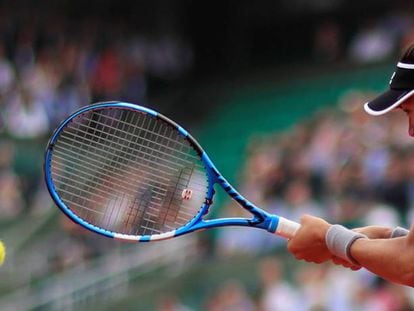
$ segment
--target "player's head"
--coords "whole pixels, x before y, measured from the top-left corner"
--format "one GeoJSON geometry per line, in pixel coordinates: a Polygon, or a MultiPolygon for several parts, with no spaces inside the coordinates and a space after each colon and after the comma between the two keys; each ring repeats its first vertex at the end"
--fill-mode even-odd
{"type": "Polygon", "coordinates": [[[400,59],[393,74],[392,74],[389,85],[389,89],[376,98],[371,101],[367,102],[364,106],[365,111],[371,115],[377,116],[382,115],[390,111],[413,98],[414,92],[414,44],[411,44],[400,59]]]}

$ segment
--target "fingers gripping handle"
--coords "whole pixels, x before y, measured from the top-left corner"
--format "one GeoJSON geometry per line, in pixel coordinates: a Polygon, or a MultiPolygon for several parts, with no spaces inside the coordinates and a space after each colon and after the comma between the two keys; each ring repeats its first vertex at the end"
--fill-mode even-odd
{"type": "Polygon", "coordinates": [[[296,231],[300,228],[300,224],[282,217],[280,217],[279,220],[275,233],[276,234],[283,237],[288,238],[288,239],[293,237],[296,233],[296,231]]]}

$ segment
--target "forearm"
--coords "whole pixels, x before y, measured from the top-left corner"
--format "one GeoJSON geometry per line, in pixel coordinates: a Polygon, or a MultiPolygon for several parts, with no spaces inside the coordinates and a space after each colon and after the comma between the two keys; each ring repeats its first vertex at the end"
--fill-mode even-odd
{"type": "Polygon", "coordinates": [[[410,231],[404,228],[400,227],[397,227],[393,228],[378,226],[365,226],[367,227],[362,227],[353,229],[354,232],[362,233],[371,239],[383,239],[394,238],[403,236],[407,236],[409,232],[410,231]]]}
{"type": "Polygon", "coordinates": [[[354,242],[350,249],[350,253],[353,259],[363,267],[383,278],[396,283],[412,286],[414,286],[414,244],[410,241],[413,239],[407,236],[391,239],[359,239],[354,242]]]}
{"type": "Polygon", "coordinates": [[[369,238],[372,239],[383,239],[390,238],[393,230],[392,228],[380,226],[365,226],[367,227],[362,227],[353,229],[353,231],[364,234],[365,235],[369,238]]]}

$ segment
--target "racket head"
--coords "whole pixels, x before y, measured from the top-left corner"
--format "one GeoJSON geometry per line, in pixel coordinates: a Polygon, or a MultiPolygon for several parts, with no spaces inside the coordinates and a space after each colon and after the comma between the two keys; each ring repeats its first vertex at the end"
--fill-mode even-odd
{"type": "Polygon", "coordinates": [[[215,173],[213,168],[204,162],[204,152],[198,143],[187,131],[165,116],[145,107],[125,102],[102,102],[85,107],[74,113],[60,124],[53,134],[46,149],[44,165],[44,174],[47,188],[56,205],[73,221],[94,232],[108,237],[130,241],[150,241],[166,239],[192,231],[193,224],[197,223],[207,211],[214,193],[215,173]]]}

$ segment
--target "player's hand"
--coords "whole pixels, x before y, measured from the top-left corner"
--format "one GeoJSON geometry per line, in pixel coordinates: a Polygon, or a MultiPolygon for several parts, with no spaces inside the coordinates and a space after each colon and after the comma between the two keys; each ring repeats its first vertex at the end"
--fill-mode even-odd
{"type": "Polygon", "coordinates": [[[348,261],[336,256],[333,256],[332,258],[332,262],[336,265],[340,265],[346,268],[348,268],[354,271],[361,269],[361,266],[353,264],[348,261]]]}
{"type": "Polygon", "coordinates": [[[325,242],[325,236],[330,224],[321,218],[315,217],[308,215],[303,215],[300,221],[301,225],[300,229],[296,232],[295,236],[288,241],[287,247],[296,259],[308,261],[308,262],[321,263],[332,259],[332,255],[328,249],[325,242]]]}
{"type": "Polygon", "coordinates": [[[387,227],[375,226],[365,226],[367,227],[362,227],[353,229],[353,231],[364,234],[365,235],[370,239],[385,239],[390,237],[392,229],[387,227]]]}

